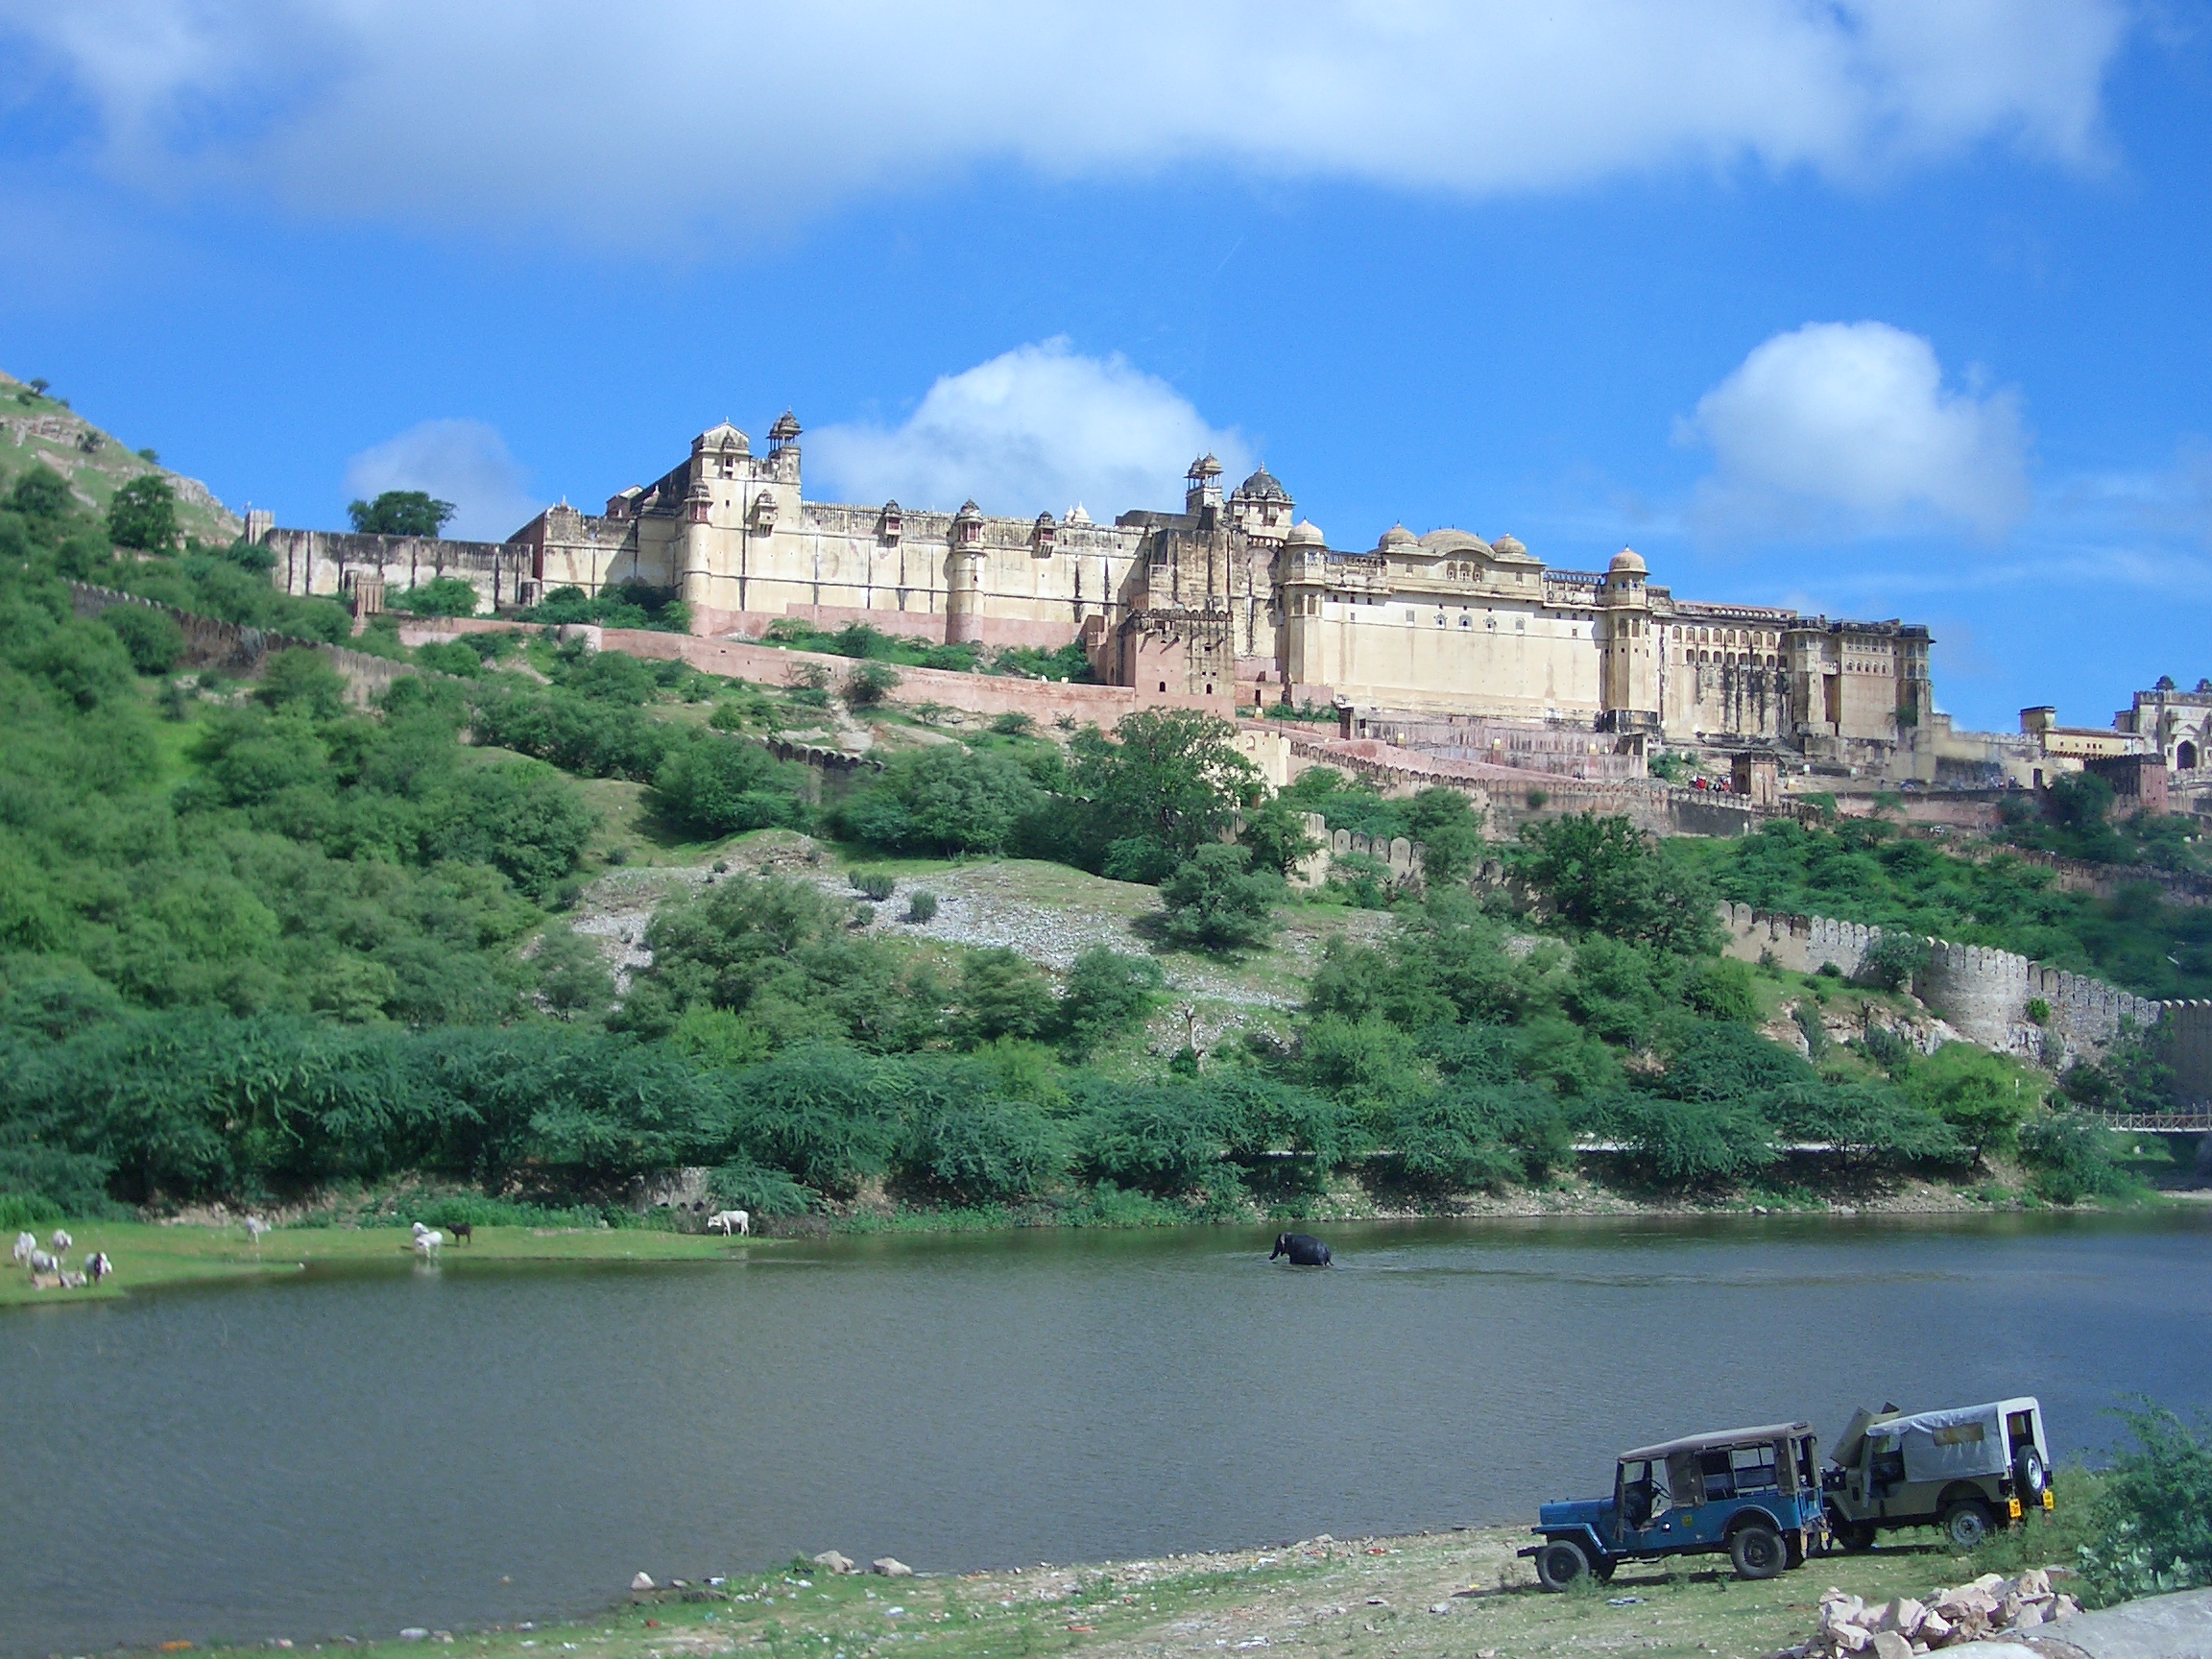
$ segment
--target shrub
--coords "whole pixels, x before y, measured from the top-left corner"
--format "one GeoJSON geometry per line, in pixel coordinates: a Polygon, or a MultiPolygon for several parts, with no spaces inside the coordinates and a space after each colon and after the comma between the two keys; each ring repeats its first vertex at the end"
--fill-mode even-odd
{"type": "Polygon", "coordinates": [[[1077,1161],[1089,1179],[1166,1198],[1182,1197],[1202,1186],[1219,1167],[1223,1142],[1208,1119],[1203,1096],[1189,1085],[1166,1087],[1094,1086],[1083,1103],[1090,1108],[1081,1120],[1077,1161]]]}
{"type": "Polygon", "coordinates": [[[1344,895],[1347,902],[1360,909],[1388,909],[1392,892],[1389,867],[1386,863],[1368,854],[1339,854],[1331,856],[1327,886],[1344,895]]]}
{"type": "Polygon", "coordinates": [[[1126,1032],[1142,1027],[1157,1004],[1166,980],[1159,964],[1150,958],[1121,953],[1102,945],[1090,947],[1070,965],[1062,991],[1058,1019],[1069,1049],[1078,1057],[1126,1032]]]}
{"type": "Polygon", "coordinates": [[[655,792],[672,815],[705,834],[718,836],[790,823],[798,817],[801,805],[793,767],[774,759],[759,745],[732,738],[701,736],[674,751],[654,777],[655,792]]]}
{"type": "Polygon", "coordinates": [[[1681,1100],[1629,1092],[1613,1096],[1600,1107],[1601,1122],[1612,1137],[1626,1143],[1638,1160],[1662,1185],[1683,1188],[1727,1187],[1772,1163],[1776,1156],[1771,1127],[1753,1103],[1743,1098],[1681,1100]]]}
{"type": "Polygon", "coordinates": [[[1024,768],[1005,754],[979,753],[945,744],[894,757],[878,779],[850,795],[836,812],[839,829],[852,837],[886,850],[944,854],[1004,852],[1022,817],[1039,801],[1039,791],[1024,768]]]}
{"type": "Polygon", "coordinates": [[[1473,807],[1464,792],[1442,786],[1431,786],[1418,792],[1406,808],[1408,834],[1423,845],[1424,873],[1429,882],[1440,883],[1464,879],[1482,851],[1483,815],[1473,807]]]}
{"type": "Polygon", "coordinates": [[[1952,1042],[1915,1063],[1904,1078],[1910,1095],[1940,1114],[1977,1159],[1989,1150],[2009,1150],[2016,1142],[2019,1127],[2042,1103],[2049,1084],[2019,1063],[1964,1042],[1952,1042]]]}
{"type": "Polygon", "coordinates": [[[1685,976],[1680,991],[1682,1002],[1709,1019],[1757,1024],[1760,1011],[1750,965],[1734,959],[1715,957],[1697,960],[1685,976]]]}
{"type": "Polygon", "coordinates": [[[850,671],[843,682],[842,693],[847,703],[854,708],[872,708],[881,705],[902,682],[897,670],[882,662],[863,661],[850,671]]]}
{"type": "Polygon", "coordinates": [[[1162,932],[1175,943],[1219,953],[1260,945],[1278,925],[1272,908],[1282,892],[1282,879],[1271,872],[1251,872],[1249,852],[1244,848],[1217,843],[1201,847],[1162,884],[1162,932]]]}
{"type": "Polygon", "coordinates": [[[2075,1112],[2059,1112],[2031,1119],[2020,1126],[2017,1134],[2023,1162],[2031,1171],[2032,1184],[2038,1194],[2055,1204],[2073,1205],[2089,1198],[2125,1196],[2134,1190],[2135,1182],[2112,1158],[2111,1131],[2091,1116],[2075,1112]]]}
{"type": "Polygon", "coordinates": [[[98,619],[120,638],[137,673],[151,676],[167,674],[184,651],[183,630],[168,613],[139,604],[117,604],[103,612],[98,619]]]}
{"type": "Polygon", "coordinates": [[[933,920],[937,913],[939,902],[934,894],[926,890],[916,890],[910,893],[904,920],[912,924],[926,924],[933,920]]]}
{"type": "Polygon", "coordinates": [[[999,714],[991,722],[990,731],[998,735],[1022,736],[1034,734],[1035,721],[1029,714],[1018,711],[1007,711],[999,714]]]}
{"type": "Polygon", "coordinates": [[[959,1013],[956,1026],[970,1044],[989,1043],[1006,1037],[1026,1039],[1038,1036],[1052,1020],[1055,1010],[1050,987],[1042,971],[1008,947],[996,947],[972,953],[963,964],[958,988],[959,1013]]]}
{"type": "Polygon", "coordinates": [[[987,1097],[982,1099],[927,1101],[916,1111],[897,1158],[902,1172],[964,1205],[985,1205],[1040,1194],[1060,1182],[1070,1155],[1058,1126],[1029,1102],[987,1097]]]}
{"type": "Polygon", "coordinates": [[[2091,1521],[2099,1541],[2083,1550],[2081,1565],[2095,1602],[2105,1603],[2212,1583],[2212,1421],[2200,1415],[2194,1431],[2173,1412],[2146,1402],[2139,1409],[2120,1411],[2136,1443],[2115,1455],[2092,1506],[2091,1521]]]}
{"type": "Polygon", "coordinates": [[[442,576],[391,596],[387,601],[391,609],[418,615],[439,617],[466,617],[475,614],[479,597],[473,586],[461,578],[442,576]]]}
{"type": "Polygon", "coordinates": [[[871,901],[880,902],[888,900],[895,890],[896,880],[892,875],[880,870],[870,869],[853,871],[850,878],[852,887],[871,901]]]}

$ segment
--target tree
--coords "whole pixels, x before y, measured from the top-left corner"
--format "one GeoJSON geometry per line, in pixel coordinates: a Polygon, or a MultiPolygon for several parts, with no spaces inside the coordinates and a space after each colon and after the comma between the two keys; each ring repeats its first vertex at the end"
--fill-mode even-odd
{"type": "Polygon", "coordinates": [[[175,546],[180,536],[174,492],[165,479],[153,473],[132,479],[117,489],[108,512],[108,536],[117,545],[137,550],[167,551],[175,546]]]}
{"type": "Polygon", "coordinates": [[[73,507],[71,488],[61,477],[47,467],[36,465],[17,478],[9,495],[9,505],[16,512],[33,520],[57,520],[73,507]]]}
{"type": "Polygon", "coordinates": [[[579,1014],[604,1010],[614,995],[613,979],[598,948],[565,924],[548,927],[533,964],[538,971],[540,995],[548,1009],[564,1020],[571,1020],[579,1014]]]}
{"type": "Polygon", "coordinates": [[[167,612],[137,604],[113,605],[101,613],[100,620],[122,640],[136,671],[145,675],[165,675],[184,650],[183,631],[167,612]]]}
{"type": "Polygon", "coordinates": [[[1424,876],[1432,885],[1465,879],[1482,851],[1483,815],[1475,809],[1463,792],[1444,786],[1429,786],[1416,794],[1407,807],[1407,835],[1423,846],[1424,876]]]}
{"type": "Polygon", "coordinates": [[[454,503],[434,498],[423,491],[384,491],[372,501],[353,500],[347,510],[355,533],[432,539],[437,539],[458,511],[454,503]]]}
{"type": "Polygon", "coordinates": [[[1523,826],[1520,862],[1529,881],[1543,893],[1554,915],[1575,929],[1605,933],[1623,940],[1649,943],[1669,952],[1695,956],[1711,949],[1718,939],[1715,894],[1701,877],[1670,849],[1660,847],[1625,817],[1582,813],[1523,826]]]}
{"type": "Polygon", "coordinates": [[[1217,843],[1198,848],[1161,886],[1163,908],[1162,932],[1174,943],[1218,952],[1238,950],[1261,943],[1278,926],[1271,907],[1282,895],[1282,880],[1274,872],[1250,870],[1251,854],[1242,847],[1217,843]]]}
{"type": "Polygon", "coordinates": [[[265,707],[275,709],[301,708],[317,719],[329,720],[345,711],[348,683],[322,652],[311,649],[292,649],[277,654],[267,661],[255,696],[265,707]]]}
{"type": "Polygon", "coordinates": [[[836,814],[841,830],[870,844],[891,850],[949,854],[1002,852],[1022,814],[1038,800],[1038,790],[1023,767],[1009,756],[943,745],[894,756],[878,781],[849,796],[836,814]]]}
{"type": "Polygon", "coordinates": [[[1112,742],[1092,728],[1071,743],[1073,790],[1085,805],[1083,831],[1088,854],[1107,875],[1122,879],[1159,881],[1206,843],[1217,842],[1242,809],[1257,804],[1262,784],[1258,769],[1236,749],[1236,728],[1218,717],[1189,709],[1146,709],[1123,718],[1112,742]]]}
{"type": "Polygon", "coordinates": [[[1251,852],[1255,865],[1286,877],[1303,861],[1322,845],[1306,830],[1304,811],[1275,794],[1256,809],[1246,814],[1238,837],[1240,843],[1251,852]]]}
{"type": "Polygon", "coordinates": [[[793,768],[775,760],[763,748],[747,740],[702,735],[675,750],[655,774],[654,789],[671,814],[707,835],[721,836],[791,822],[800,808],[793,768]]]}
{"type": "Polygon", "coordinates": [[[2018,1127],[2041,1105],[2048,1084],[2017,1062],[1965,1042],[1950,1042],[1911,1067],[1904,1081],[1908,1093],[1914,1100],[1941,1115],[1977,1161],[1990,1150],[2008,1150],[2016,1143],[2018,1127]]]}

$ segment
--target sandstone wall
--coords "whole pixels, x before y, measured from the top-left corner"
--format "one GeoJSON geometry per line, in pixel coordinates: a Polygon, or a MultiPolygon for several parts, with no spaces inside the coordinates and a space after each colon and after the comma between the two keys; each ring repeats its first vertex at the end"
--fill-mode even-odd
{"type": "MultiPolygon", "coordinates": [[[[2095,978],[2044,965],[1996,948],[1930,940],[1928,961],[1914,980],[1913,991],[1926,1005],[1967,1038],[1992,1049],[2041,1062],[2049,1056],[2049,1039],[2055,1035],[2068,1052],[2097,1056],[2120,1034],[2124,1022],[2140,1030],[2156,1030],[2176,1072],[2176,1094],[2184,1102],[2212,1098],[2212,1001],[2165,1002],[2134,996],[2095,978]],[[2031,1000],[2042,1000],[2050,1010],[2046,1025],[2028,1018],[2031,1000]]],[[[1882,930],[1833,919],[1764,912],[1744,904],[1722,902],[1719,914],[1728,936],[1725,953],[1751,962],[1769,951],[1779,966],[1796,973],[1815,973],[1831,963],[1846,977],[1855,975],[1882,930]]]]}
{"type": "MultiPolygon", "coordinates": [[[[1141,694],[1133,687],[1069,684],[901,666],[896,700],[908,706],[933,702],[947,708],[978,714],[1025,713],[1044,725],[1063,716],[1110,729],[1123,717],[1143,709],[1189,708],[1227,715],[1234,707],[1228,694],[1214,697],[1141,694]]],[[[705,672],[776,685],[794,685],[803,667],[825,668],[837,683],[857,664],[854,659],[753,643],[652,631],[590,628],[579,631],[597,647],[650,660],[685,661],[705,672]]],[[[456,638],[466,633],[511,631],[526,626],[491,618],[432,619],[400,627],[399,637],[409,645],[456,638]]]]}
{"type": "Polygon", "coordinates": [[[349,577],[365,572],[382,577],[388,603],[405,590],[444,576],[469,581],[486,611],[521,602],[522,585],[533,578],[534,549],[521,542],[494,543],[275,528],[260,542],[276,559],[270,579],[281,590],[298,595],[335,596],[345,592],[349,577]]]}
{"type": "Polygon", "coordinates": [[[185,639],[184,666],[214,669],[248,680],[258,676],[270,657],[290,649],[310,649],[322,654],[347,681],[349,700],[361,706],[390,686],[397,676],[419,672],[412,664],[215,619],[135,596],[84,584],[70,583],[73,612],[80,617],[94,617],[115,605],[138,605],[166,613],[180,625],[185,639]]]}

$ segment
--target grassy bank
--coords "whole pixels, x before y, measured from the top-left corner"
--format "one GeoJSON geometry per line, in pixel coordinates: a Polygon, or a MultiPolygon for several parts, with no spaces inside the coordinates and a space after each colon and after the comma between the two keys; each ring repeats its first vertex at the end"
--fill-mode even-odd
{"type": "MultiPolygon", "coordinates": [[[[752,1652],[774,1658],[864,1659],[892,1651],[939,1659],[1049,1659],[1075,1654],[1132,1659],[1266,1649],[1330,1659],[1393,1659],[1427,1654],[1525,1658],[1623,1650],[1686,1659],[1753,1659],[1802,1639],[1813,1627],[1816,1597],[1831,1584],[1876,1601],[1965,1581],[1984,1567],[1932,1545],[1891,1545],[1866,1555],[1831,1557],[1762,1584],[1735,1579],[1719,1556],[1627,1570],[1592,1594],[1544,1595],[1514,1552],[1530,1539],[1522,1527],[1350,1541],[1316,1540],[1275,1549],[1106,1564],[901,1579],[833,1575],[809,1568],[663,1590],[594,1619],[457,1634],[452,1641],[470,1654],[530,1659],[577,1650],[599,1659],[654,1659],[752,1652]]],[[[329,1645],[377,1656],[421,1650],[419,1644],[344,1637],[329,1645]]]]}
{"type": "MultiPolygon", "coordinates": [[[[95,1288],[36,1290],[20,1268],[0,1273],[0,1305],[72,1303],[125,1295],[135,1289],[301,1271],[306,1267],[397,1262],[415,1255],[407,1228],[278,1228],[252,1243],[242,1226],[160,1225],[136,1222],[64,1223],[75,1240],[67,1254],[72,1268],[90,1251],[105,1251],[116,1264],[114,1273],[95,1288]]],[[[491,1262],[709,1261],[725,1259],[760,1243],[644,1229],[565,1229],[479,1225],[469,1243],[446,1246],[442,1259],[451,1265],[491,1262]]],[[[42,1242],[54,1228],[49,1224],[36,1229],[42,1242]]]]}

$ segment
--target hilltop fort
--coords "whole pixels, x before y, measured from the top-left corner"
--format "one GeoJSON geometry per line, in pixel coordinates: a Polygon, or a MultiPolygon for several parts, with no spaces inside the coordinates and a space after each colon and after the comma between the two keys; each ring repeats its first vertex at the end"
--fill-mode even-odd
{"type": "Polygon", "coordinates": [[[1238,708],[1308,703],[1357,712],[1359,729],[1473,757],[1508,747],[1527,729],[1583,733],[1632,776],[1654,742],[1762,750],[1883,776],[1933,780],[1950,732],[1933,707],[1928,628],[1901,621],[1841,621],[1783,608],[1688,600],[1652,582],[1643,558],[1624,548],[1601,573],[1550,567],[1513,536],[1392,528],[1365,552],[1334,548],[1263,467],[1224,495],[1220,464],[1209,455],[1190,467],[1182,512],[1131,511],[1099,524],[1077,507],[1061,518],[992,517],[971,500],[953,513],[815,501],[803,493],[799,422],[788,412],[770,427],[765,454],[728,422],[697,435],[685,459],[656,481],[616,493],[598,515],[556,505],[495,544],[283,530],[255,514],[248,532],[276,556],[272,579],[294,594],[349,594],[364,614],[382,608],[383,595],[444,575],[470,581],[490,609],[530,605],[552,589],[638,584],[681,595],[700,635],[756,637],[784,617],[830,627],[855,620],[936,641],[1057,647],[1080,640],[1099,680],[1147,696],[1238,708]]]}

